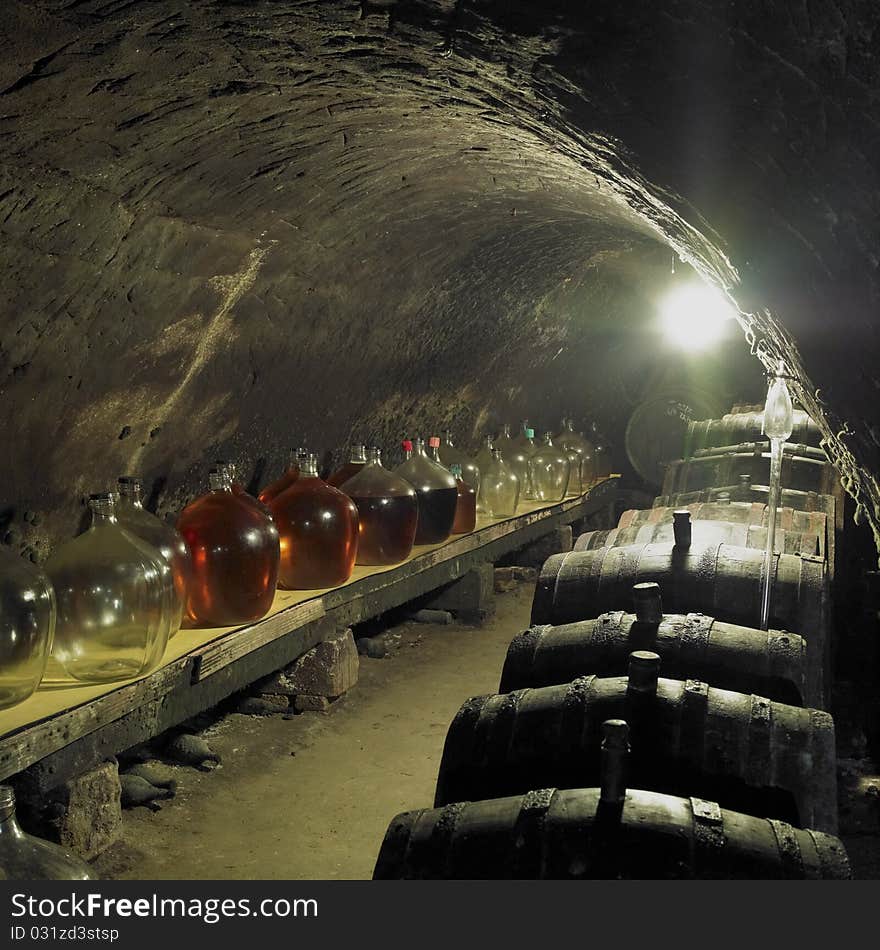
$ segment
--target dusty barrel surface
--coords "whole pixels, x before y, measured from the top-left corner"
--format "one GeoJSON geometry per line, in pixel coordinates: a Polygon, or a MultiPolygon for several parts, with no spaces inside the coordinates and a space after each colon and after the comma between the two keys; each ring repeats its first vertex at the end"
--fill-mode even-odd
{"type": "MultiPolygon", "coordinates": [[[[721,445],[693,450],[689,455],[696,458],[712,455],[747,454],[756,454],[767,450],[767,440],[761,442],[748,441],[730,445],[721,445]]],[[[783,446],[783,454],[814,459],[827,462],[828,458],[823,449],[801,443],[785,442],[783,446]]],[[[687,458],[688,453],[684,453],[687,458]]]]}
{"type": "Polygon", "coordinates": [[[693,798],[681,798],[630,788],[620,809],[609,817],[600,807],[599,788],[563,790],[544,788],[518,796],[401,813],[391,821],[383,841],[373,875],[374,879],[577,879],[606,878],[649,879],[849,879],[851,875],[846,851],[838,838],[818,831],[799,829],[778,820],[754,817],[723,809],[715,802],[693,798]]]}
{"type": "Polygon", "coordinates": [[[637,684],[632,673],[628,677],[581,677],[570,683],[472,698],[463,705],[448,730],[438,777],[435,805],[502,797],[550,785],[564,789],[600,785],[600,746],[603,722],[614,718],[629,723],[631,752],[626,779],[631,786],[676,795],[692,794],[713,799],[732,810],[784,820],[797,825],[835,833],[837,825],[834,725],[829,713],[772,702],[762,697],[713,688],[702,682],[660,679],[647,686],[637,684]]]}
{"type": "MultiPolygon", "coordinates": [[[[761,614],[761,586],[763,551],[721,543],[680,547],[669,541],[566,553],[550,556],[540,572],[533,599],[531,623],[557,625],[587,619],[631,604],[632,585],[643,582],[659,582],[666,611],[674,613],[700,612],[732,624],[758,625],[761,614]]],[[[826,684],[830,626],[828,573],[823,559],[775,554],[772,564],[772,595],[769,627],[795,631],[807,641],[810,695],[824,697],[821,706],[827,706],[826,684]]]]}
{"type": "MultiPolygon", "coordinates": [[[[663,495],[697,490],[736,482],[739,476],[749,476],[753,483],[769,481],[770,461],[769,444],[756,445],[756,452],[745,451],[727,454],[715,454],[678,459],[668,463],[661,491],[663,495]]],[[[783,454],[781,483],[786,488],[834,495],[839,489],[839,476],[835,468],[826,460],[783,454]]]]}
{"type": "MultiPolygon", "coordinates": [[[[644,525],[672,522],[675,511],[686,508],[694,521],[714,521],[733,522],[737,524],[767,526],[769,509],[766,503],[753,501],[733,502],[705,501],[676,506],[653,507],[648,509],[631,509],[623,512],[618,522],[618,528],[631,528],[644,525]]],[[[835,563],[835,543],[834,518],[821,510],[801,510],[791,507],[780,507],[777,511],[777,529],[785,532],[785,542],[787,549],[783,551],[777,542],[777,553],[805,553],[823,558],[828,562],[830,577],[833,582],[835,563]],[[810,537],[817,538],[817,551],[791,549],[811,547],[810,537]],[[797,540],[798,536],[804,536],[804,542],[797,540]]],[[[737,543],[730,539],[717,538],[732,543],[737,543]]],[[[829,498],[832,508],[834,500],[829,498]]],[[[766,541],[757,546],[765,546],[766,541]]]]}
{"type": "Polygon", "coordinates": [[[764,631],[727,623],[700,614],[664,615],[659,623],[641,622],[635,614],[618,611],[601,614],[598,618],[558,626],[538,625],[518,635],[508,647],[498,692],[567,683],[582,675],[618,676],[626,673],[631,651],[650,650],[660,654],[662,671],[671,678],[703,680],[718,688],[756,694],[790,705],[818,704],[819,698],[808,693],[806,643],[800,636],[783,631],[764,631]]]}
{"type": "MultiPolygon", "coordinates": [[[[757,442],[765,439],[763,432],[763,408],[759,411],[730,412],[719,419],[710,419],[690,421],[686,436],[686,453],[710,447],[725,446],[745,442],[757,442]]],[[[822,437],[822,432],[813,420],[803,410],[795,410],[794,415],[794,426],[789,441],[819,448],[822,437]]]]}
{"type": "MultiPolygon", "coordinates": [[[[673,540],[673,524],[671,514],[668,519],[623,527],[588,532],[580,535],[575,542],[573,551],[591,550],[603,547],[669,541],[673,540]]],[[[745,547],[765,549],[767,542],[767,529],[759,525],[722,520],[693,519],[692,524],[693,543],[723,542],[745,547]]],[[[824,547],[816,533],[794,531],[778,526],[775,535],[775,552],[780,553],[824,557],[824,547]]],[[[656,512],[664,509],[649,509],[656,512]]]]}

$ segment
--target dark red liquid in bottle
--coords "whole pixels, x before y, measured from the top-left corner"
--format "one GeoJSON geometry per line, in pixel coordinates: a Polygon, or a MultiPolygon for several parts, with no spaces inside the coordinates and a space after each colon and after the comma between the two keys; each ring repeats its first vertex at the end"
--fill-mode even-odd
{"type": "Polygon", "coordinates": [[[452,531],[452,535],[472,532],[476,525],[476,506],[477,494],[476,490],[463,481],[461,477],[457,475],[457,501],[454,521],[452,531]]]}
{"type": "Polygon", "coordinates": [[[418,520],[418,504],[414,495],[390,496],[377,496],[353,495],[352,499],[357,507],[359,515],[359,542],[357,563],[364,565],[386,565],[404,561],[412,551],[418,520]]]}
{"type": "Polygon", "coordinates": [[[278,531],[271,519],[256,506],[255,500],[248,501],[233,492],[226,482],[226,489],[213,490],[186,507],[178,519],[177,527],[192,554],[192,578],[187,590],[186,617],[188,626],[231,626],[255,621],[264,616],[272,606],[277,582],[280,552],[278,531]]]}
{"type": "Polygon", "coordinates": [[[346,582],[352,573],[358,549],[358,510],[350,498],[315,475],[316,469],[307,467],[294,484],[269,504],[280,535],[281,559],[279,582],[283,588],[306,590],[334,587],[346,582]]]}
{"type": "MultiPolygon", "coordinates": [[[[456,480],[449,471],[426,455],[424,442],[417,438],[415,453],[395,469],[395,474],[409,482],[417,492],[419,514],[415,545],[444,542],[451,534],[455,517],[458,495],[456,480]]],[[[405,448],[409,450],[411,443],[406,439],[405,448]]]]}

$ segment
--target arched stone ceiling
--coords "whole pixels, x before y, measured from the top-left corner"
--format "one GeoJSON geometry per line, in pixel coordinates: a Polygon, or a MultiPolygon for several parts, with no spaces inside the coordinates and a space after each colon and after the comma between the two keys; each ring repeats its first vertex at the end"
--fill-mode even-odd
{"type": "Polygon", "coordinates": [[[603,346],[638,329],[633,313],[668,272],[669,246],[737,299],[751,346],[768,366],[782,354],[873,525],[877,520],[877,429],[870,400],[875,390],[877,68],[870,57],[877,16],[871,3],[553,2],[221,2],[217,0],[6,0],[0,77],[0,216],[4,268],[0,384],[4,429],[13,435],[0,467],[13,528],[9,541],[37,551],[75,527],[77,499],[125,470],[139,469],[153,481],[161,510],[173,510],[193,495],[213,454],[234,455],[256,479],[276,469],[289,444],[338,445],[357,434],[392,445],[407,428],[454,426],[474,438],[502,411],[524,411],[545,371],[541,407],[552,419],[584,394],[583,380],[557,367],[587,366],[601,417],[601,393],[619,383],[603,346]],[[20,520],[27,509],[48,513],[42,525],[20,520]]]}

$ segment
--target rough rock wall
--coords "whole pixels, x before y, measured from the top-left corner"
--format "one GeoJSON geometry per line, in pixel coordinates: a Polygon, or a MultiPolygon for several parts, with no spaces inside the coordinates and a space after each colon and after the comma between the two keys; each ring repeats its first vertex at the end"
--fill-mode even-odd
{"type": "Polygon", "coordinates": [[[613,383],[600,321],[632,311],[632,295],[615,262],[657,270],[658,242],[667,243],[731,291],[746,311],[751,343],[767,363],[781,352],[830,436],[847,422],[854,435],[830,441],[868,467],[850,486],[865,500],[880,501],[872,423],[862,404],[872,385],[866,349],[872,344],[874,89],[867,49],[874,16],[869,3],[791,4],[783,17],[772,3],[355,2],[110,0],[12,0],[4,5],[5,56],[0,59],[0,224],[5,278],[0,296],[0,413],[15,442],[0,461],[0,483],[12,540],[41,554],[78,521],[77,498],[125,470],[140,470],[151,480],[160,510],[173,511],[195,492],[211,457],[235,456],[256,481],[274,472],[290,444],[332,447],[357,434],[391,444],[408,429],[451,423],[473,438],[507,406],[520,408],[536,366],[547,366],[546,425],[584,393],[575,374],[554,372],[555,353],[613,383]],[[832,300],[848,334],[825,319],[832,300]],[[48,515],[39,526],[21,516],[35,510],[48,515]]]}

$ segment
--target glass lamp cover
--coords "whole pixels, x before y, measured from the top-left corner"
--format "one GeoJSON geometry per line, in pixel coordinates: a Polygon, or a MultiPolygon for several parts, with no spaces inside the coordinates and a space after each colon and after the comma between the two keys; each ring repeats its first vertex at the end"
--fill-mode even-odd
{"type": "Polygon", "coordinates": [[[780,361],[778,373],[771,381],[765,405],[763,425],[765,435],[772,440],[786,441],[791,435],[794,423],[792,402],[784,376],[784,364],[780,361]]]}

